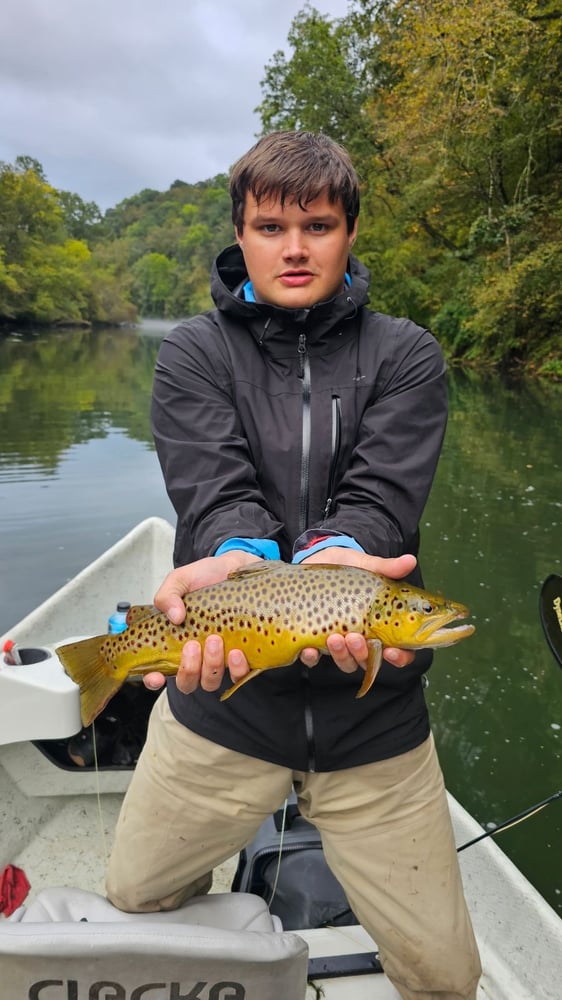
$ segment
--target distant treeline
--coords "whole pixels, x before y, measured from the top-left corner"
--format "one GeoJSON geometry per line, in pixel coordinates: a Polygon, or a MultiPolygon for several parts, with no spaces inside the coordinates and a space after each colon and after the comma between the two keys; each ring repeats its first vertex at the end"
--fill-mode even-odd
{"type": "MultiPolygon", "coordinates": [[[[410,317],[434,330],[450,359],[465,363],[518,367],[561,378],[560,325],[562,314],[562,100],[562,17],[558,0],[352,0],[347,18],[332,21],[307,4],[291,24],[288,53],[276,52],[265,68],[259,111],[263,133],[277,128],[303,128],[326,132],[350,149],[363,184],[360,235],[354,249],[372,273],[372,307],[410,317]]],[[[166,192],[144,190],[102,214],[96,205],[49,186],[39,162],[20,156],[13,165],[0,164],[0,320],[14,324],[80,322],[121,323],[142,315],[176,317],[209,308],[208,273],[215,254],[233,239],[226,174],[193,185],[176,180],[166,192]]]]}

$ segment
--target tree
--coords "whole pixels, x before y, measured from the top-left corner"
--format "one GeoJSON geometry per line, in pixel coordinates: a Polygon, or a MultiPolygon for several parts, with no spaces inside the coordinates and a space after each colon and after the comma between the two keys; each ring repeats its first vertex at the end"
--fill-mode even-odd
{"type": "Polygon", "coordinates": [[[101,228],[103,217],[99,208],[94,201],[86,202],[77,194],[65,191],[58,191],[58,203],[62,209],[65,229],[68,235],[73,238],[89,241],[94,239],[101,228]]]}
{"type": "Polygon", "coordinates": [[[133,299],[143,315],[158,316],[166,315],[166,304],[172,294],[174,285],[174,264],[170,259],[159,253],[149,253],[140,258],[133,266],[132,270],[134,275],[133,294],[133,299]]]}
{"type": "Polygon", "coordinates": [[[262,83],[263,100],[256,110],[260,114],[263,132],[279,129],[304,129],[325,133],[347,146],[351,153],[359,155],[372,146],[373,140],[368,119],[364,114],[365,82],[358,68],[357,49],[357,38],[346,21],[331,21],[307,3],[293,21],[287,38],[292,51],[288,58],[282,50],[276,52],[267,66],[262,83]]]}
{"type": "Polygon", "coordinates": [[[64,235],[62,210],[58,202],[56,190],[49,185],[44,178],[42,167],[29,157],[18,157],[14,166],[0,163],[0,244],[9,263],[19,262],[25,254],[27,248],[35,242],[53,241],[60,238],[64,235]]]}

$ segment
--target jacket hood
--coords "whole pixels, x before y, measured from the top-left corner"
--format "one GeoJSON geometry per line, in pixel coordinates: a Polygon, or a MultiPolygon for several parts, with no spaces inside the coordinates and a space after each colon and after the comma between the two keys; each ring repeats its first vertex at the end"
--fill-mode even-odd
{"type": "Polygon", "coordinates": [[[305,309],[290,309],[266,303],[247,302],[242,295],[242,287],[249,279],[240,247],[236,244],[226,248],[216,259],[211,272],[211,294],[218,309],[238,322],[243,322],[261,342],[269,341],[270,336],[275,333],[279,347],[279,334],[290,334],[293,350],[295,329],[304,330],[311,343],[323,341],[326,349],[326,335],[355,318],[361,308],[367,304],[370,275],[366,267],[350,254],[348,262],[348,272],[351,278],[351,285],[346,285],[344,291],[332,298],[305,309]]]}

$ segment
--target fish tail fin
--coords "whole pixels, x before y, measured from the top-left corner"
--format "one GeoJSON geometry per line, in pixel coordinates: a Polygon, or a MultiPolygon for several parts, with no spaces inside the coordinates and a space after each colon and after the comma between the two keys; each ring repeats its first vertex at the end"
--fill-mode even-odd
{"type": "Polygon", "coordinates": [[[100,713],[124,682],[125,677],[119,677],[116,672],[112,675],[108,674],[108,666],[99,649],[108,636],[103,635],[56,647],[56,652],[67,674],[80,688],[81,719],[84,726],[89,726],[100,713]]]}

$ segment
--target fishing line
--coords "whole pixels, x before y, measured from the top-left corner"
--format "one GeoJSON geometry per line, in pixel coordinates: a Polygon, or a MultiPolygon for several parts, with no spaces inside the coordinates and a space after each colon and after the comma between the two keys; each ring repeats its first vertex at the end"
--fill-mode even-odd
{"type": "Polygon", "coordinates": [[[277,865],[271,893],[270,897],[267,903],[268,907],[270,907],[274,899],[277,887],[282,859],[283,844],[286,825],[286,820],[288,804],[288,799],[286,798],[283,806],[278,855],[277,861],[277,865]]]}
{"type": "Polygon", "coordinates": [[[101,796],[100,775],[98,762],[95,723],[92,723],[91,727],[92,735],[92,743],[94,762],[94,768],[96,788],[96,795],[101,837],[101,844],[104,858],[104,862],[107,866],[109,856],[108,854],[106,834],[104,823],[101,796]]]}

